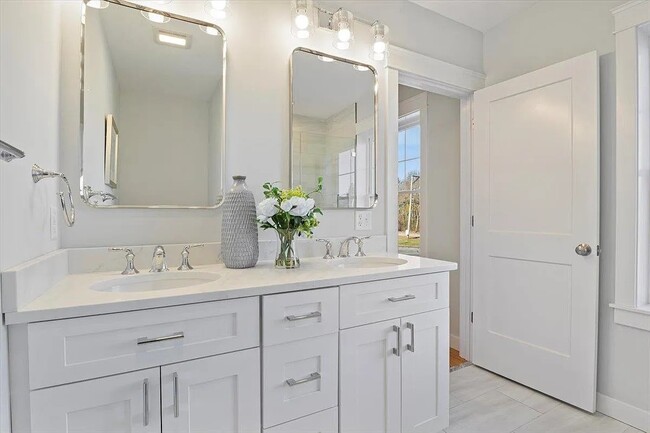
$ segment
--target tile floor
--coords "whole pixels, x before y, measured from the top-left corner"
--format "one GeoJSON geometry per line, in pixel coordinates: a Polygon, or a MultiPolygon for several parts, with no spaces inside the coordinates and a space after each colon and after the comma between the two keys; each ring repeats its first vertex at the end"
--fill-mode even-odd
{"type": "Polygon", "coordinates": [[[450,425],[444,432],[449,433],[627,433],[642,433],[641,431],[599,413],[592,415],[572,407],[475,366],[468,366],[451,373],[450,392],[450,425]]]}

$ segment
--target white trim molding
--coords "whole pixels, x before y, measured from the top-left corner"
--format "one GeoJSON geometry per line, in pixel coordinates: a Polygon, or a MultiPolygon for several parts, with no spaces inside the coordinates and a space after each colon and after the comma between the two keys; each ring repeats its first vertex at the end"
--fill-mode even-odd
{"type": "Polygon", "coordinates": [[[617,324],[650,330],[650,314],[645,306],[648,302],[650,283],[650,244],[646,241],[650,236],[650,215],[647,204],[650,200],[650,145],[640,112],[647,108],[649,98],[648,83],[641,79],[648,76],[647,43],[644,57],[641,51],[641,40],[648,41],[644,29],[650,18],[650,0],[628,2],[614,10],[616,45],[616,111],[617,115],[616,134],[616,240],[615,263],[615,302],[611,305],[615,310],[614,319],[617,324]]]}
{"type": "Polygon", "coordinates": [[[601,393],[597,393],[597,411],[612,418],[616,419],[624,423],[646,432],[650,432],[650,411],[644,410],[615,399],[601,393]]]}

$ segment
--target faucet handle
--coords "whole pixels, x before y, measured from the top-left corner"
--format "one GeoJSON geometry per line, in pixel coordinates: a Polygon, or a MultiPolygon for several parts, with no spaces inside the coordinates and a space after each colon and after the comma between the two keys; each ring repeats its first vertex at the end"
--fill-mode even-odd
{"type": "Polygon", "coordinates": [[[363,250],[363,245],[364,245],[363,241],[368,239],[372,236],[365,236],[365,237],[358,238],[360,237],[355,238],[355,245],[356,243],[358,249],[356,254],[354,255],[357,257],[362,257],[366,256],[365,252],[363,250]]]}
{"type": "Polygon", "coordinates": [[[133,249],[128,248],[118,247],[109,248],[109,251],[123,251],[127,253],[125,257],[127,262],[126,267],[122,273],[122,275],[129,275],[138,274],[139,272],[135,267],[134,263],[135,255],[132,250],[133,249]]]}
{"type": "Polygon", "coordinates": [[[189,250],[193,248],[202,247],[206,245],[204,244],[191,244],[185,246],[181,253],[181,264],[178,268],[179,271],[184,271],[191,270],[194,268],[190,265],[189,260],[189,250]]]}
{"type": "Polygon", "coordinates": [[[325,243],[326,253],[323,258],[328,260],[330,259],[334,259],[334,257],[332,254],[332,242],[326,239],[316,239],[317,242],[321,242],[325,243]]]}

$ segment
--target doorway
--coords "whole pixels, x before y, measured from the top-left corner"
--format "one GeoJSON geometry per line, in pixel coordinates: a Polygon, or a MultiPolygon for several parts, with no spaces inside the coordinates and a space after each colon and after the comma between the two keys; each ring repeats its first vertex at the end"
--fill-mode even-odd
{"type": "MultiPolygon", "coordinates": [[[[397,148],[398,185],[397,204],[398,251],[402,254],[415,255],[460,263],[461,250],[460,206],[461,202],[461,100],[455,98],[400,85],[398,90],[399,108],[399,118],[397,148]]],[[[453,367],[465,363],[459,352],[460,346],[461,324],[460,278],[459,271],[450,272],[450,362],[453,367]]]]}

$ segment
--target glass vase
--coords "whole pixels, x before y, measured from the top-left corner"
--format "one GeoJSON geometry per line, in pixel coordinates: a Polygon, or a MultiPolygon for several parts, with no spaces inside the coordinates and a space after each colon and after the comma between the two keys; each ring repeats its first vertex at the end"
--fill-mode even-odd
{"type": "Polygon", "coordinates": [[[293,230],[276,230],[278,235],[277,254],[275,262],[275,267],[281,269],[295,269],[300,267],[300,261],[297,252],[295,239],[297,236],[297,231],[293,230]]]}

